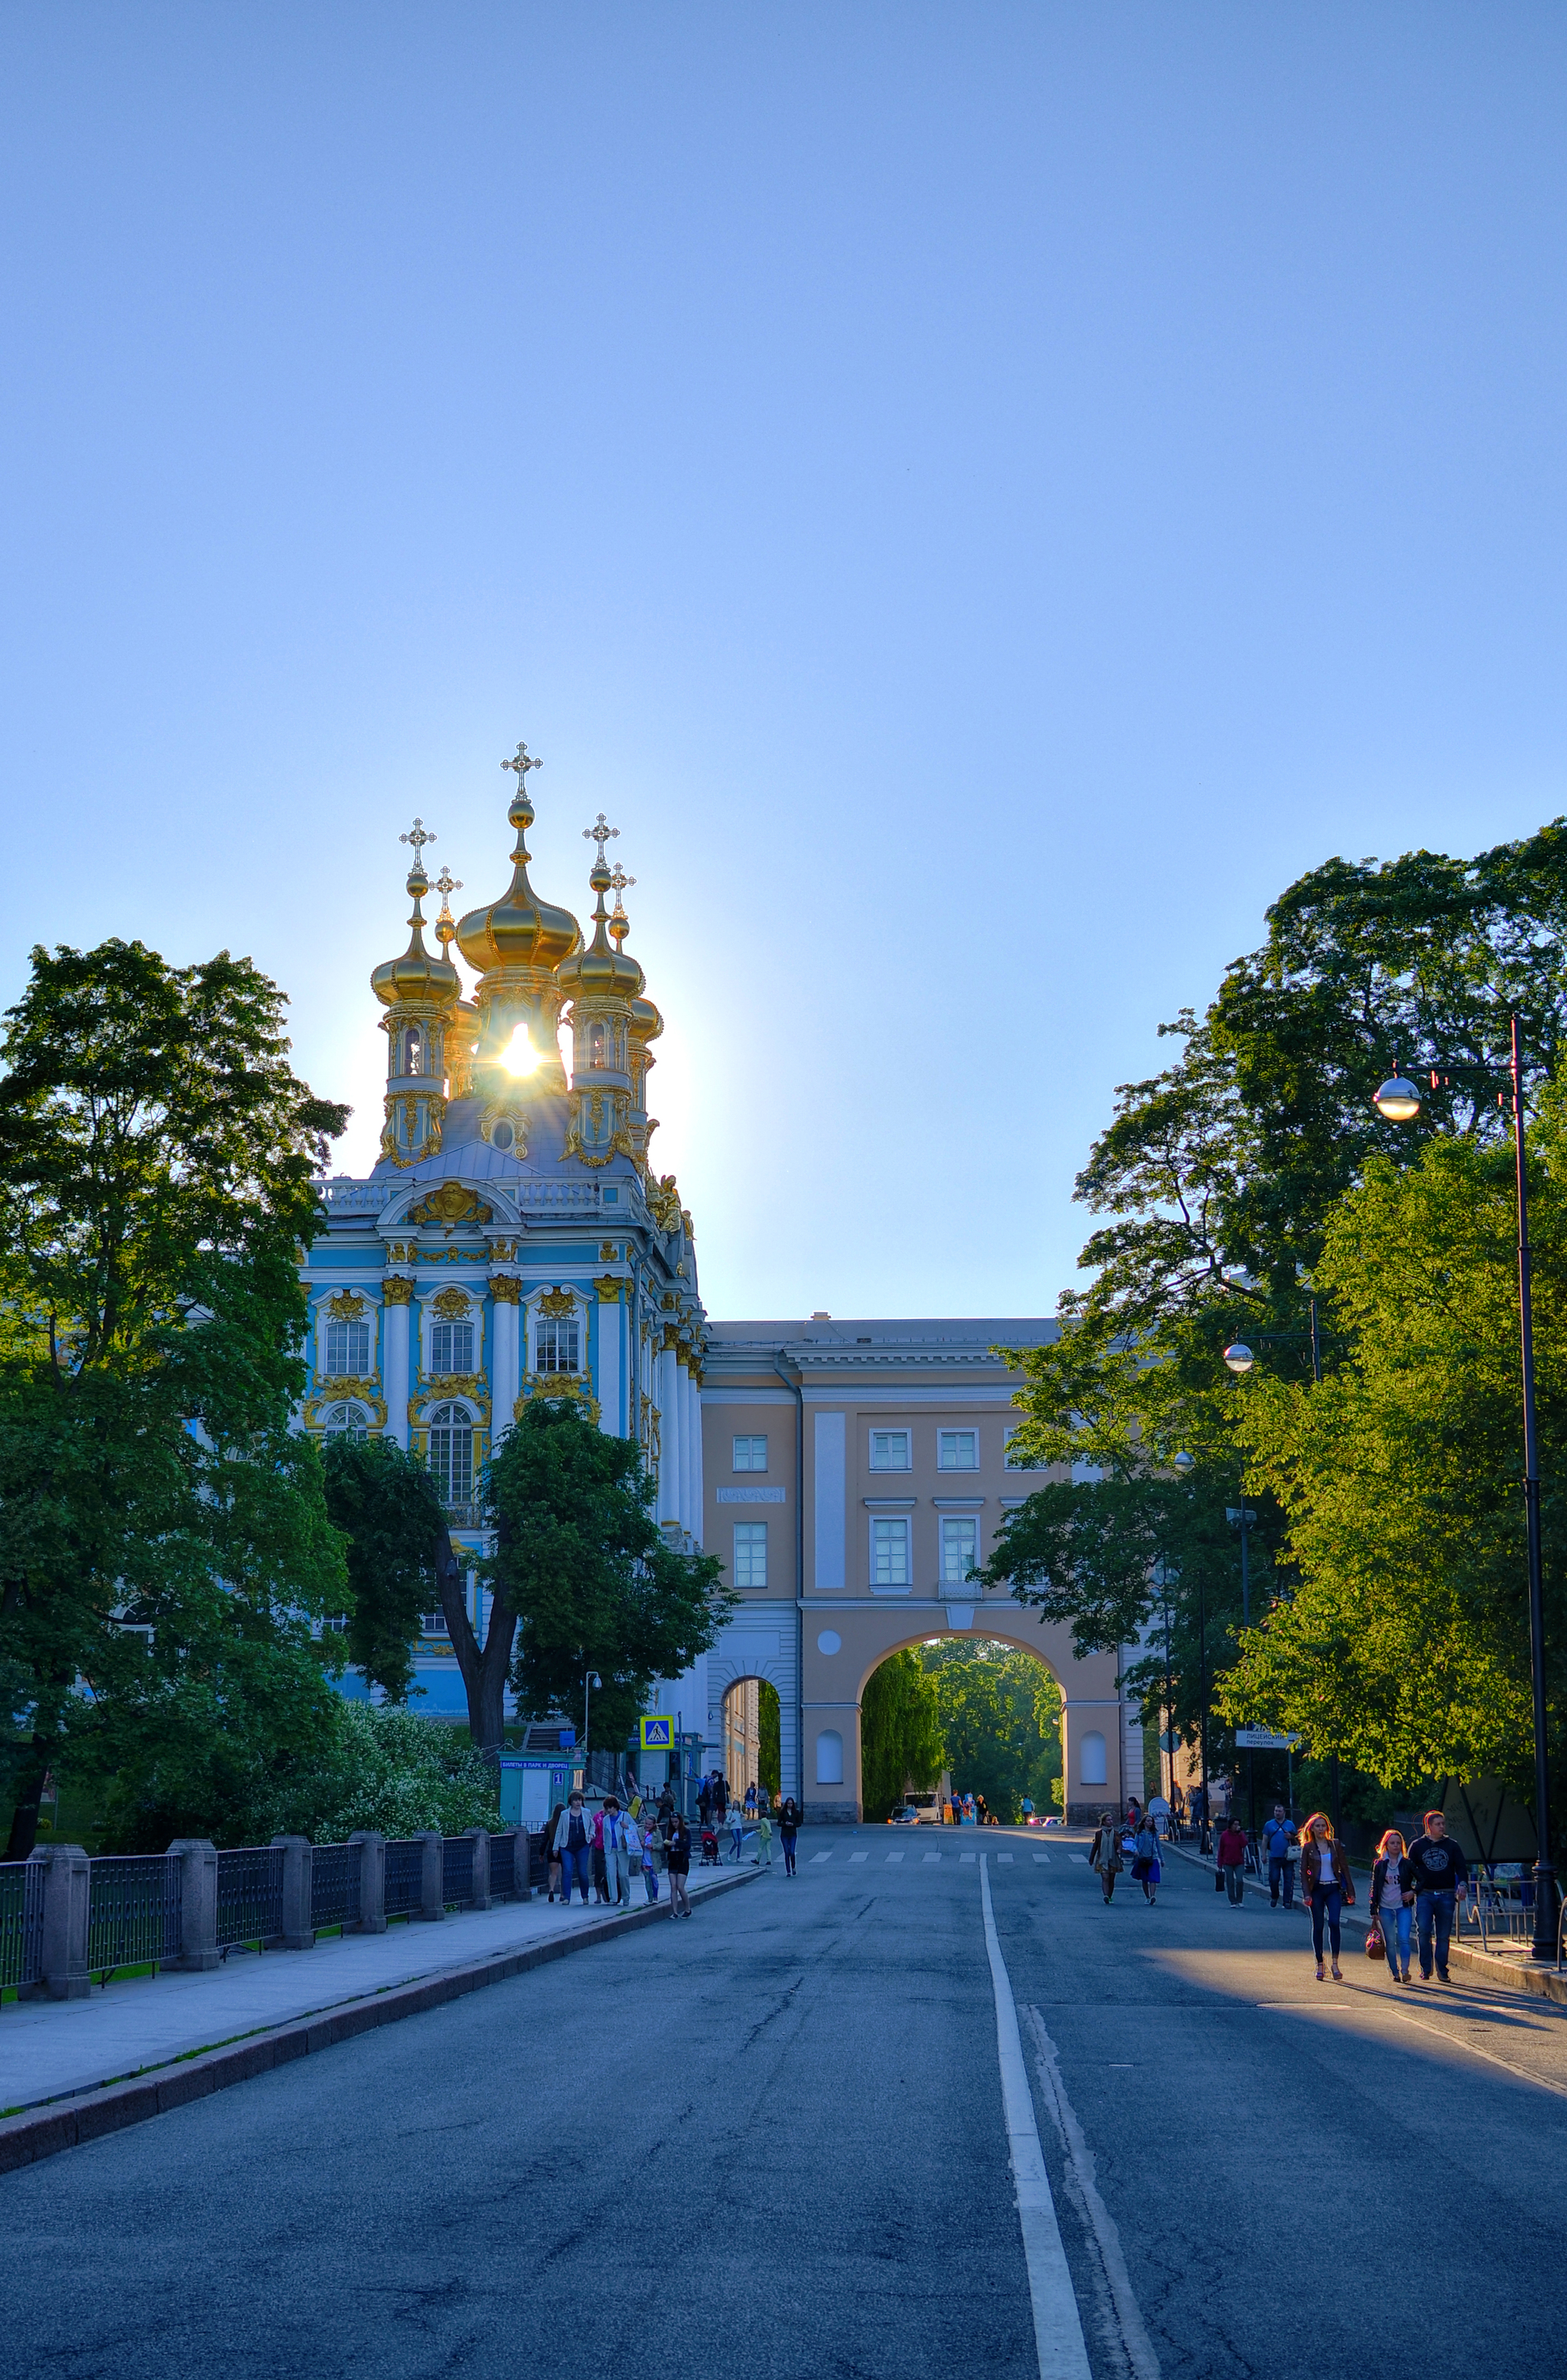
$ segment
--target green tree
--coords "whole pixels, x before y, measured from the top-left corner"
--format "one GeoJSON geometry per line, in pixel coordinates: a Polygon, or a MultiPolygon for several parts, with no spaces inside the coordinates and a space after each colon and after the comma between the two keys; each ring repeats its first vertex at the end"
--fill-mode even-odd
{"type": "Polygon", "coordinates": [[[781,1706],[777,1689],[765,1680],[760,1682],[759,1698],[759,1781],[770,1796],[776,1800],[782,1790],[781,1754],[781,1706]]]}
{"type": "Polygon", "coordinates": [[[416,1676],[413,1648],[425,1613],[439,1600],[441,1570],[456,1561],[439,1494],[425,1464],[388,1437],[356,1439],[344,1435],[329,1439],[322,1455],[328,1515],[345,1539],[350,1609],[345,1642],[349,1662],[393,1704],[405,1702],[416,1676]],[[446,1551],[448,1563],[438,1560],[438,1548],[446,1551]]]}
{"type": "Polygon", "coordinates": [[[249,963],[223,955],[176,970],[140,944],[111,941],[91,952],[34,950],[30,978],[0,1042],[0,1671],[10,1712],[11,1857],[31,1849],[44,1770],[111,1779],[110,1834],[128,1843],[220,1829],[262,1769],[309,1763],[330,1724],[336,1637],[320,1627],[346,1600],[340,1541],[327,1519],[316,1451],[290,1427],[303,1379],[304,1299],[297,1257],[320,1222],[313,1182],[346,1111],[316,1099],[288,1067],[280,994],[249,963]]]}
{"type": "Polygon", "coordinates": [[[861,1696],[861,1788],[864,1814],[869,1820],[885,1821],[893,1806],[904,1801],[906,1788],[922,1791],[936,1783],[944,1763],[944,1743],[935,1686],[916,1652],[905,1650],[888,1656],[868,1680],[861,1696]]]}
{"type": "MultiPolygon", "coordinates": [[[[496,1549],[485,1568],[504,1629],[516,1636],[513,1671],[520,1707],[534,1716],[577,1709],[586,1670],[595,1670],[602,1682],[592,1696],[593,1740],[620,1750],[655,1678],[676,1676],[713,1643],[736,1597],[723,1584],[718,1560],[674,1550],[653,1519],[653,1490],[636,1442],[599,1430],[576,1400],[531,1397],[489,1466],[487,1491],[496,1520],[496,1549]]],[[[476,1742],[499,1741],[504,1669],[482,1709],[476,1742]]]]}
{"type": "Polygon", "coordinates": [[[946,1760],[955,1791],[982,1794],[989,1808],[1002,1821],[1016,1821],[1025,1793],[1042,1809],[1056,1800],[1052,1781],[1061,1776],[1060,1689],[1045,1664],[1026,1651],[990,1640],[946,1640],[922,1648],[921,1661],[934,1687],[946,1760]]]}

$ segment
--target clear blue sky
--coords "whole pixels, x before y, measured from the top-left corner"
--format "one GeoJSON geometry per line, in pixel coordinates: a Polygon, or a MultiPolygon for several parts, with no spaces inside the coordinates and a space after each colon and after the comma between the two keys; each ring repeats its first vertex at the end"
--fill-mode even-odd
{"type": "Polygon", "coordinates": [[[1567,809],[1563,635],[1567,15],[1557,6],[724,6],[79,5],[0,14],[0,436],[5,554],[0,747],[11,870],[0,990],[12,997],[30,942],[139,934],[174,957],[248,952],[289,990],[302,1069],[358,1110],[342,1161],[363,1164],[379,1128],[383,1046],[365,978],[402,940],[402,829],[420,811],[472,899],[504,883],[504,755],[521,735],[541,754],[536,881],[580,908],[593,813],[620,825],[637,952],[670,1023],[653,1085],[657,1156],[695,1211],[706,1300],[715,1315],[1049,1312],[1086,1232],[1070,1185],[1117,1083],[1159,1062],[1156,1022],[1209,994],[1282,885],[1327,856],[1477,849],[1567,809]]]}

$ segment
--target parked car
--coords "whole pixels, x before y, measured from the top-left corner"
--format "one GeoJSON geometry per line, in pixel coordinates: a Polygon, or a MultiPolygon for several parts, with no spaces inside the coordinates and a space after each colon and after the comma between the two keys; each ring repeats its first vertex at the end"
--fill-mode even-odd
{"type": "Polygon", "coordinates": [[[937,1796],[932,1793],[911,1796],[906,1806],[913,1810],[916,1823],[940,1826],[942,1822],[941,1807],[937,1796]]]}
{"type": "Polygon", "coordinates": [[[1057,1828],[1063,1827],[1066,1822],[1063,1816],[1060,1815],[1051,1815],[1044,1816],[1040,1823],[1046,1828],[1057,1828]]]}
{"type": "Polygon", "coordinates": [[[918,1824],[920,1814],[916,1807],[908,1804],[903,1804],[893,1807],[886,1823],[895,1826],[918,1824]]]}

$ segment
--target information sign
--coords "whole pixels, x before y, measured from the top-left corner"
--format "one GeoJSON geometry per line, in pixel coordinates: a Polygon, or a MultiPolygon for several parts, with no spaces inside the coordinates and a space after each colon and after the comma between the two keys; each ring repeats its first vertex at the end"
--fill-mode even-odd
{"type": "Polygon", "coordinates": [[[669,1715],[641,1716],[639,1722],[641,1749],[645,1751],[673,1751],[675,1747],[675,1719],[669,1715]]]}
{"type": "Polygon", "coordinates": [[[1291,1750],[1300,1743],[1299,1734],[1273,1732],[1255,1728],[1236,1728],[1234,1741],[1238,1748],[1273,1750],[1291,1750]]]}

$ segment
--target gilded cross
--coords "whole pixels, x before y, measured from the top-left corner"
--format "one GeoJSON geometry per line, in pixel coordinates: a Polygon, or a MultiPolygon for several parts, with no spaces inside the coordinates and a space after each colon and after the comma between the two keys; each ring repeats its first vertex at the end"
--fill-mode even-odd
{"type": "Polygon", "coordinates": [[[583,838],[594,841],[598,847],[598,857],[601,862],[604,855],[604,846],[610,839],[618,839],[619,830],[607,826],[604,813],[599,812],[595,825],[583,831],[583,838]]]}
{"type": "Polygon", "coordinates": [[[515,756],[501,762],[503,769],[512,771],[516,774],[519,789],[525,786],[527,772],[542,765],[541,759],[529,755],[525,742],[519,741],[515,756]]]}

